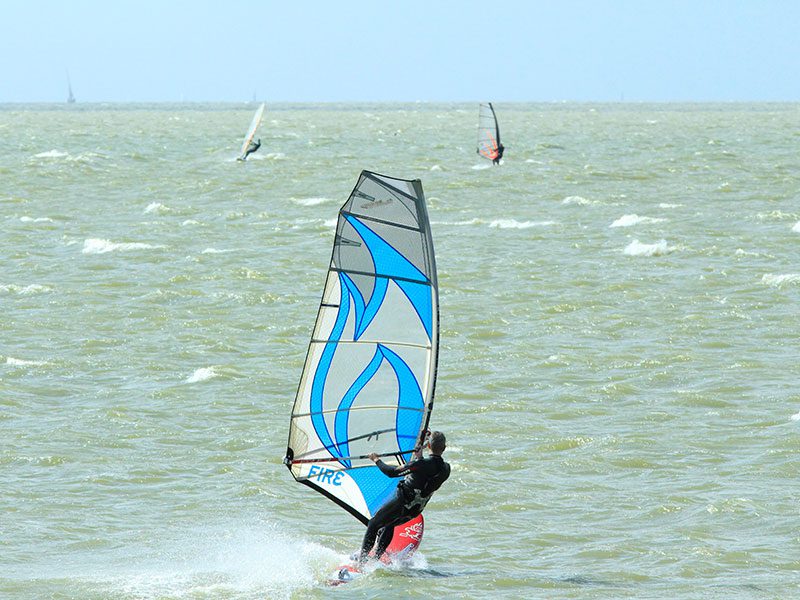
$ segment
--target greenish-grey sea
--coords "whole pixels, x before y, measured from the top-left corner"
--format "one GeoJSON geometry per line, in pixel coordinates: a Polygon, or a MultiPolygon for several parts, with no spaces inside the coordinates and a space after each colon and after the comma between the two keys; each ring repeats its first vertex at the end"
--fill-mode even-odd
{"type": "Polygon", "coordinates": [[[246,162],[234,161],[256,105],[1,105],[0,118],[0,597],[9,599],[544,598],[784,599],[800,596],[800,509],[796,478],[800,458],[800,104],[495,104],[507,156],[496,168],[475,153],[478,104],[269,105],[259,133],[263,147],[246,162]],[[283,464],[290,412],[330,258],[335,219],[362,169],[422,181],[431,217],[440,285],[441,346],[433,427],[447,432],[453,475],[426,507],[426,536],[412,566],[381,569],[342,588],[326,588],[323,580],[360,542],[364,526],[324,497],[295,482],[283,464]]]}

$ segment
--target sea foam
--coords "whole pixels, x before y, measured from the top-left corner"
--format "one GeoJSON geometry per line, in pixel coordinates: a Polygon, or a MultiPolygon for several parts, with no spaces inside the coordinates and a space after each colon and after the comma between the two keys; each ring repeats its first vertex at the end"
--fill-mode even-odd
{"type": "Polygon", "coordinates": [[[762,276],[762,283],[763,283],[772,287],[779,287],[789,283],[796,283],[800,282],[800,274],[795,273],[787,274],[780,274],[778,275],[769,273],[762,276]]]}
{"type": "Polygon", "coordinates": [[[323,204],[332,202],[333,200],[329,198],[323,197],[311,197],[307,198],[291,198],[292,201],[303,206],[315,206],[323,204]]]}
{"type": "Polygon", "coordinates": [[[187,383],[195,383],[205,381],[212,378],[219,376],[214,369],[214,367],[204,367],[198,369],[194,371],[195,372],[184,381],[187,383]]]}
{"type": "Polygon", "coordinates": [[[114,251],[122,251],[163,248],[163,246],[143,243],[116,243],[103,239],[90,238],[85,240],[82,252],[84,254],[101,254],[114,251]]]}
{"type": "MultiPolygon", "coordinates": [[[[153,549],[130,548],[125,564],[116,570],[110,570],[104,565],[96,566],[100,573],[91,577],[95,586],[107,587],[107,594],[97,594],[98,597],[132,597],[144,599],[171,598],[266,598],[281,600],[312,595],[339,564],[347,561],[347,556],[318,544],[291,537],[257,523],[249,528],[242,525],[221,529],[209,524],[176,536],[161,532],[154,538],[153,549]]],[[[92,572],[92,565],[85,565],[82,570],[92,572]]]]}
{"type": "Polygon", "coordinates": [[[49,222],[53,222],[53,219],[46,217],[41,217],[35,218],[24,216],[19,218],[21,222],[34,223],[49,222]]]}
{"type": "Polygon", "coordinates": [[[475,225],[483,223],[483,221],[477,218],[472,218],[474,219],[459,221],[432,221],[431,224],[437,226],[464,226],[475,225]]]}
{"type": "Polygon", "coordinates": [[[170,210],[169,208],[161,203],[153,202],[148,205],[144,211],[145,214],[150,213],[163,214],[169,212],[170,210]]]}
{"type": "Polygon", "coordinates": [[[792,231],[800,233],[800,221],[799,221],[792,227],[792,231]]]}
{"type": "Polygon", "coordinates": [[[47,363],[46,361],[24,360],[11,357],[6,357],[6,364],[16,366],[37,366],[46,365],[47,363]]]}
{"type": "Polygon", "coordinates": [[[33,155],[38,158],[63,158],[69,156],[68,153],[54,149],[49,151],[48,151],[33,155]]]}
{"type": "Polygon", "coordinates": [[[670,253],[675,249],[672,247],[668,247],[666,240],[661,240],[654,244],[644,244],[634,239],[623,251],[625,255],[634,256],[658,256],[670,253]]]}
{"type": "Polygon", "coordinates": [[[494,228],[507,229],[525,229],[540,226],[546,226],[555,224],[555,221],[519,221],[512,219],[498,219],[490,222],[489,226],[494,228]]]}
{"type": "Polygon", "coordinates": [[[52,289],[48,286],[37,284],[32,284],[25,286],[21,286],[13,284],[0,285],[0,293],[12,293],[20,295],[30,295],[48,292],[52,289]]]}
{"type": "Polygon", "coordinates": [[[586,206],[596,204],[596,201],[589,200],[580,196],[568,196],[563,199],[561,203],[565,205],[573,205],[586,206]]]}
{"type": "Polygon", "coordinates": [[[639,216],[635,214],[627,214],[629,215],[624,215],[616,220],[609,226],[610,228],[621,227],[628,227],[640,224],[658,223],[666,220],[662,218],[655,218],[643,216],[639,216]]]}

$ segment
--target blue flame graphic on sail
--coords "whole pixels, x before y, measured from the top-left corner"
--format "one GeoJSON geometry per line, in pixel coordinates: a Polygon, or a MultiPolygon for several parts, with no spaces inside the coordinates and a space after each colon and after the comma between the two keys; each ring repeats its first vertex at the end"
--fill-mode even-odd
{"type": "MultiPolygon", "coordinates": [[[[324,405],[323,398],[325,385],[338,344],[341,339],[352,307],[354,311],[354,325],[353,341],[358,341],[378,313],[385,300],[390,278],[407,298],[418,316],[430,341],[432,334],[432,300],[429,279],[405,257],[375,232],[354,216],[342,214],[362,239],[370,255],[376,275],[370,300],[366,303],[358,287],[347,273],[339,271],[340,301],[336,318],[313,378],[310,402],[312,423],[323,445],[346,468],[351,467],[348,430],[350,411],[359,394],[372,379],[386,361],[391,368],[398,382],[398,392],[395,425],[396,442],[400,452],[410,452],[414,447],[421,423],[424,406],[424,400],[420,385],[411,369],[400,356],[385,345],[378,343],[372,358],[342,397],[336,409],[333,438],[323,415],[324,405]]],[[[374,510],[396,486],[396,481],[386,485],[375,468],[353,470],[351,474],[361,488],[370,510],[374,510]]]]}

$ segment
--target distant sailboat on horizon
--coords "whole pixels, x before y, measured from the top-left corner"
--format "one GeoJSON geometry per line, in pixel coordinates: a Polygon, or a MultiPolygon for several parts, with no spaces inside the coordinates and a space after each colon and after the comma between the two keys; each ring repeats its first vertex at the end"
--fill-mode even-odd
{"type": "Polygon", "coordinates": [[[68,87],[68,95],[67,102],[68,104],[72,104],[76,103],[76,99],[73,93],[73,91],[71,86],[71,82],[68,71],[67,73],[68,87]]]}

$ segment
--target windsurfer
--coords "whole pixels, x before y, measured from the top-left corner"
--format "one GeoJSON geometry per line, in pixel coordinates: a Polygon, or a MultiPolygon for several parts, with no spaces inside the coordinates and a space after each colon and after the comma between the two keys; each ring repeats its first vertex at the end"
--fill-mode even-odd
{"type": "Polygon", "coordinates": [[[384,474],[390,477],[406,477],[397,487],[396,493],[381,507],[369,521],[358,558],[358,566],[364,565],[371,549],[375,546],[374,559],[380,559],[392,540],[394,527],[418,516],[422,511],[432,495],[450,475],[450,465],[440,457],[446,448],[446,437],[441,431],[426,434],[425,443],[414,453],[414,459],[402,466],[394,467],[387,465],[374,452],[368,455],[384,474]],[[430,452],[429,458],[422,458],[422,451],[426,446],[430,452]]]}
{"type": "Polygon", "coordinates": [[[260,138],[256,141],[251,141],[248,146],[247,150],[241,160],[246,160],[249,155],[255,152],[260,148],[261,144],[260,138]]]}
{"type": "Polygon", "coordinates": [[[498,146],[495,151],[495,155],[493,158],[493,164],[499,164],[501,159],[502,159],[504,151],[504,147],[501,142],[500,144],[499,142],[498,146]]]}

